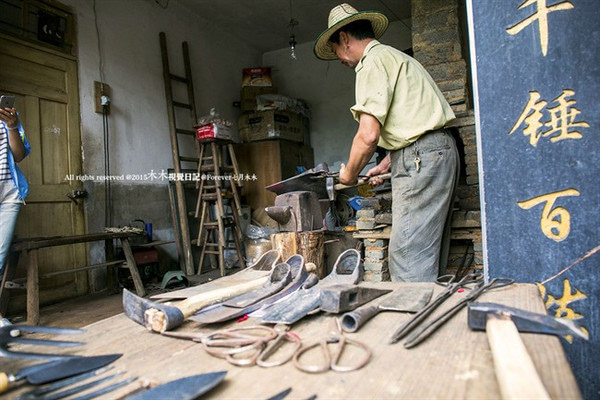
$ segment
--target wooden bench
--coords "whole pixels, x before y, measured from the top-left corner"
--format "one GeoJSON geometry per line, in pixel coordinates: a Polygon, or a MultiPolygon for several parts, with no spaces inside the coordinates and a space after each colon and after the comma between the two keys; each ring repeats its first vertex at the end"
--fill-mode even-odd
{"type": "MultiPolygon", "coordinates": [[[[0,287],[0,313],[4,314],[8,303],[7,282],[11,281],[15,273],[18,259],[22,254],[26,256],[27,275],[25,284],[27,303],[27,323],[36,326],[39,322],[39,278],[46,278],[54,275],[77,272],[102,267],[123,266],[125,263],[132,276],[136,291],[139,296],[145,296],[146,293],[129,242],[129,238],[141,235],[131,232],[107,232],[105,233],[93,233],[80,235],[15,239],[11,246],[9,260],[6,266],[0,287]],[[40,277],[38,267],[38,250],[44,248],[92,242],[105,241],[106,262],[47,274],[40,277]],[[125,258],[125,260],[114,260],[114,247],[112,242],[116,239],[120,240],[125,258]]],[[[109,286],[116,286],[118,282],[109,280],[109,286]]]]}

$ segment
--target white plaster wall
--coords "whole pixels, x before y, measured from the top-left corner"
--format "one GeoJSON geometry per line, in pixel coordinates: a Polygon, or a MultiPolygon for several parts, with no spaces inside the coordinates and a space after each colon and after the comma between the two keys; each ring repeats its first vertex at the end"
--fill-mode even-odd
{"type": "MultiPolygon", "coordinates": [[[[298,45],[296,51],[298,59],[293,61],[289,55],[289,49],[283,49],[263,54],[263,65],[272,67],[273,80],[280,94],[305,100],[311,109],[311,144],[314,149],[315,163],[326,162],[331,167],[347,161],[353,137],[358,127],[349,110],[354,103],[354,71],[337,61],[323,61],[318,59],[313,55],[314,37],[309,41],[298,45]]],[[[411,30],[403,22],[397,21],[390,24],[389,28],[380,39],[381,42],[403,50],[412,47],[411,30]]]]}
{"type": "MultiPolygon", "coordinates": [[[[171,71],[179,75],[184,76],[181,42],[187,41],[190,53],[197,111],[199,116],[207,113],[212,106],[218,109],[223,117],[236,121],[239,112],[231,103],[239,98],[243,67],[260,65],[261,53],[230,35],[224,28],[212,25],[210,21],[192,13],[175,2],[170,2],[168,9],[163,9],[153,0],[95,0],[99,36],[96,31],[93,0],[62,0],[71,7],[76,18],[76,25],[83,163],[83,173],[89,175],[104,175],[104,150],[102,116],[94,112],[93,81],[101,81],[100,57],[102,53],[103,79],[111,88],[110,141],[109,147],[111,175],[135,175],[132,179],[112,184],[113,200],[111,207],[114,226],[126,224],[137,217],[153,223],[155,239],[168,240],[173,238],[166,180],[147,180],[134,177],[172,168],[172,161],[159,39],[159,32],[166,32],[171,71]],[[100,54],[98,50],[98,36],[100,40],[100,54]]],[[[87,230],[91,232],[101,231],[104,226],[104,184],[86,182],[86,188],[90,193],[86,203],[87,230]]],[[[102,258],[102,248],[91,246],[92,262],[102,258]]]]}
{"type": "MultiPolygon", "coordinates": [[[[83,163],[83,173],[87,175],[104,175],[104,153],[102,117],[94,112],[93,82],[103,80],[111,87],[110,142],[110,174],[142,176],[153,171],[158,172],[172,167],[159,39],[159,32],[166,32],[172,72],[183,75],[182,41],[189,43],[198,115],[206,114],[212,106],[217,108],[223,117],[236,121],[240,111],[232,106],[232,102],[239,99],[242,67],[265,65],[273,67],[273,78],[281,93],[306,100],[312,109],[311,132],[316,162],[346,161],[356,126],[347,109],[353,104],[354,72],[338,63],[318,61],[312,53],[313,38],[309,38],[297,48],[298,60],[291,62],[288,48],[264,54],[229,33],[226,27],[217,26],[173,1],[164,10],[153,0],[96,0],[96,17],[94,13],[94,0],[61,0],[75,13],[76,25],[83,163]],[[102,75],[100,71],[100,52],[102,56],[102,75]]],[[[154,222],[154,239],[167,240],[173,239],[166,180],[131,179],[113,184],[112,224],[121,226],[136,218],[154,222]]],[[[90,194],[86,202],[88,232],[101,231],[105,225],[104,184],[85,182],[90,194]]],[[[410,31],[399,22],[391,26],[381,40],[402,49],[410,48],[410,31]]],[[[99,246],[90,246],[91,262],[103,260],[103,248],[99,246]]]]}

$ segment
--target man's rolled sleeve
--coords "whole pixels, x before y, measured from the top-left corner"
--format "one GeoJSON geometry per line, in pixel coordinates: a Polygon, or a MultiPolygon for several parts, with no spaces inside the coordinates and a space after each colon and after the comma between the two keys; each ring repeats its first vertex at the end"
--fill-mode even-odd
{"type": "Polygon", "coordinates": [[[357,71],[355,88],[356,104],[349,109],[357,123],[360,119],[360,114],[365,113],[369,114],[376,118],[382,126],[385,124],[388,112],[393,97],[393,91],[389,84],[390,81],[387,72],[380,66],[373,63],[370,65],[364,65],[357,71]]]}

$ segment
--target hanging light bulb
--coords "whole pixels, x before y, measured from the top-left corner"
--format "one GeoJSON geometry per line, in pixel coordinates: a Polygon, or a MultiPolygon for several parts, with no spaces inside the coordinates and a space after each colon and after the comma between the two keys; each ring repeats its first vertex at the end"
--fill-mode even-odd
{"type": "Polygon", "coordinates": [[[290,0],[290,20],[288,25],[290,28],[291,32],[289,40],[290,52],[290,56],[293,60],[297,60],[296,53],[296,47],[297,43],[295,37],[294,31],[294,27],[298,25],[299,23],[298,21],[293,18],[292,5],[292,0],[290,0]]]}
{"type": "Polygon", "coordinates": [[[296,60],[297,59],[295,51],[295,48],[297,43],[295,39],[295,36],[292,31],[292,33],[289,40],[290,52],[290,57],[294,60],[296,60]]]}

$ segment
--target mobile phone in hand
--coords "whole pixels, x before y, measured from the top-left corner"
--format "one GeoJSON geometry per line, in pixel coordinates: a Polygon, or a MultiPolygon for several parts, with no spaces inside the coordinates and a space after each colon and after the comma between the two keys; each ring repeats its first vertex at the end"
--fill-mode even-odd
{"type": "Polygon", "coordinates": [[[3,95],[0,97],[0,108],[4,109],[5,108],[14,108],[15,102],[15,96],[3,95]]]}

